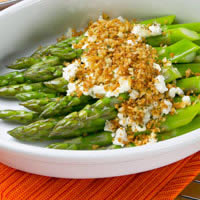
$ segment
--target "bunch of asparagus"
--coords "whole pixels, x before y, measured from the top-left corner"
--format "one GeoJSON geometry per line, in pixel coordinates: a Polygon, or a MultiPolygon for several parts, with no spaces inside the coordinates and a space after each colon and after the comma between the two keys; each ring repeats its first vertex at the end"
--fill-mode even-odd
{"type": "MultiPolygon", "coordinates": [[[[7,67],[17,70],[22,70],[9,73],[0,77],[0,97],[14,97],[21,101],[22,105],[31,111],[13,110],[4,110],[0,111],[0,118],[4,120],[14,121],[20,123],[28,124],[9,131],[8,133],[19,140],[26,141],[38,141],[58,139],[67,139],[63,142],[51,144],[47,147],[57,149],[81,150],[102,149],[111,149],[120,148],[122,146],[112,145],[112,137],[110,132],[103,131],[106,120],[114,119],[117,115],[115,104],[119,104],[128,99],[129,97],[127,93],[121,94],[119,97],[103,98],[98,101],[88,96],[74,97],[65,95],[68,83],[62,76],[63,64],[64,61],[70,61],[81,56],[83,50],[79,49],[73,49],[72,44],[78,42],[83,36],[68,39],[46,47],[42,47],[29,57],[20,58],[13,64],[7,67]]],[[[200,36],[200,23],[180,24],[172,24],[176,16],[168,16],[139,22],[143,24],[161,23],[164,34],[147,38],[146,42],[156,48],[160,59],[165,57],[173,63],[173,66],[163,67],[162,72],[166,82],[168,83],[176,80],[176,85],[185,91],[192,91],[196,94],[200,93],[200,77],[194,75],[200,73],[200,36]],[[186,73],[189,69],[193,76],[188,78],[186,73]]],[[[200,103],[197,97],[191,96],[191,100],[197,102],[183,109],[179,109],[175,115],[167,115],[166,120],[160,124],[161,132],[158,136],[159,141],[171,138],[199,128],[200,128],[200,103]]],[[[175,101],[182,101],[179,97],[175,101]]]]}

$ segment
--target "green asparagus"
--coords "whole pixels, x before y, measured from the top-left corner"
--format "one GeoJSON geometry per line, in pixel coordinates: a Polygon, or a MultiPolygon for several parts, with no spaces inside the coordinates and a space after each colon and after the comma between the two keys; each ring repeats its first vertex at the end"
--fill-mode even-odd
{"type": "Polygon", "coordinates": [[[99,147],[108,145],[112,144],[112,137],[110,132],[101,132],[99,133],[98,133],[83,137],[78,137],[73,139],[69,139],[63,142],[51,144],[47,147],[50,148],[56,149],[81,150],[90,150],[95,149],[99,147]]]}
{"type": "Polygon", "coordinates": [[[200,32],[200,23],[198,22],[193,22],[195,23],[180,24],[178,24],[166,25],[162,27],[164,31],[165,30],[170,29],[181,28],[185,28],[193,31],[200,32]]]}
{"type": "Polygon", "coordinates": [[[89,104],[92,99],[90,96],[72,97],[74,96],[64,96],[57,101],[51,102],[47,104],[44,108],[43,112],[40,115],[40,117],[44,118],[56,116],[65,115],[70,112],[75,111],[77,111],[84,107],[85,105],[89,104]]]}
{"type": "Polygon", "coordinates": [[[198,76],[199,77],[195,76],[197,77],[192,77],[178,80],[176,84],[179,87],[185,91],[192,91],[196,93],[199,93],[200,91],[200,77],[198,76]]]}
{"type": "Polygon", "coordinates": [[[38,118],[38,114],[35,112],[26,111],[20,110],[0,110],[0,119],[1,119],[13,122],[21,123],[26,124],[30,123],[34,121],[38,118]]]}
{"type": "Polygon", "coordinates": [[[59,92],[66,92],[68,83],[69,82],[62,77],[61,77],[48,81],[44,82],[45,86],[47,86],[47,87],[55,90],[59,92]]]}
{"type": "Polygon", "coordinates": [[[162,69],[162,74],[165,78],[165,82],[167,83],[177,79],[181,77],[181,75],[179,71],[180,70],[176,70],[178,69],[172,66],[164,66],[162,69]]]}
{"type": "Polygon", "coordinates": [[[197,129],[200,128],[200,116],[195,117],[189,124],[188,124],[172,130],[171,131],[163,132],[159,134],[158,135],[158,141],[166,140],[171,138],[179,136],[189,132],[197,129]]]}
{"type": "Polygon", "coordinates": [[[54,139],[58,139],[60,138],[59,136],[51,137],[50,139],[49,135],[53,128],[59,120],[61,118],[57,118],[55,119],[46,119],[37,121],[25,126],[21,126],[7,132],[9,133],[9,134],[17,139],[24,141],[41,141],[54,139]]]}
{"type": "Polygon", "coordinates": [[[157,47],[156,49],[158,53],[160,59],[162,59],[166,57],[169,60],[174,63],[185,63],[192,62],[194,59],[196,55],[196,51],[200,49],[200,47],[197,45],[186,39],[184,39],[170,46],[166,47],[157,47]]]}
{"type": "Polygon", "coordinates": [[[156,47],[164,44],[166,45],[170,45],[175,43],[183,39],[187,39],[192,41],[199,40],[200,40],[200,37],[198,33],[194,31],[188,29],[182,28],[179,28],[175,29],[170,29],[163,32],[162,35],[151,37],[146,38],[147,43],[151,45],[152,46],[156,47]]]}
{"type": "Polygon", "coordinates": [[[30,67],[29,69],[24,72],[24,77],[32,81],[38,82],[47,81],[55,78],[58,77],[62,76],[63,70],[63,66],[61,65],[56,66],[52,66],[48,64],[39,65],[41,64],[39,63],[30,67]]]}
{"type": "Polygon", "coordinates": [[[175,19],[176,16],[174,15],[169,15],[171,16],[166,16],[152,19],[144,20],[146,21],[141,21],[140,24],[147,24],[148,25],[149,24],[158,23],[162,25],[167,25],[168,23],[168,25],[173,23],[175,19]]]}
{"type": "Polygon", "coordinates": [[[118,98],[112,97],[114,98],[104,98],[99,100],[95,103],[91,105],[88,105],[80,111],[78,112],[74,112],[66,116],[65,118],[58,122],[58,123],[53,130],[50,135],[50,137],[59,135],[67,138],[72,137],[79,136],[86,132],[88,133],[102,130],[104,127],[105,121],[116,117],[117,113],[114,106],[115,104],[119,104],[125,100],[128,99],[128,94],[121,94],[118,98]]]}
{"type": "Polygon", "coordinates": [[[30,84],[23,84],[11,85],[3,87],[0,87],[0,96],[4,97],[15,96],[17,94],[27,92],[38,91],[50,93],[55,93],[55,90],[48,88],[47,87],[42,84],[44,83],[34,83],[30,84]]]}
{"type": "Polygon", "coordinates": [[[49,98],[53,98],[57,96],[56,93],[48,93],[36,91],[29,91],[31,92],[27,92],[16,94],[15,98],[16,98],[21,101],[27,101],[33,99],[49,98]]]}
{"type": "MultiPolygon", "coordinates": [[[[30,110],[40,113],[45,109],[45,105],[46,105],[51,102],[58,101],[60,101],[58,100],[62,97],[53,98],[45,97],[46,98],[33,99],[31,98],[30,100],[24,101],[24,97],[23,99],[21,98],[18,100],[22,100],[25,102],[22,102],[19,104],[29,109],[30,110]]],[[[21,95],[21,96],[23,95],[19,94],[15,96],[21,95]]],[[[26,93],[24,94],[28,94],[30,93],[26,93]]]]}
{"type": "Polygon", "coordinates": [[[177,68],[180,73],[182,77],[186,76],[186,73],[188,69],[191,70],[192,73],[200,73],[200,64],[198,63],[191,63],[187,64],[174,64],[173,66],[177,68]]]}

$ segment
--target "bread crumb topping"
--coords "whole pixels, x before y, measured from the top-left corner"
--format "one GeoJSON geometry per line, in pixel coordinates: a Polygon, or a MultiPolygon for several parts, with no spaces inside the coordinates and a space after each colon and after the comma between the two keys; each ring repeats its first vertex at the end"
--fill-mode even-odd
{"type": "MultiPolygon", "coordinates": [[[[113,144],[119,145],[123,146],[132,143],[139,145],[156,142],[156,133],[160,131],[159,126],[160,121],[164,120],[164,116],[175,110],[174,105],[172,100],[176,94],[183,95],[182,91],[177,88],[165,84],[165,79],[161,70],[163,66],[170,66],[171,64],[167,59],[159,60],[156,50],[146,43],[144,37],[160,35],[162,31],[159,24],[154,24],[149,26],[138,24],[134,24],[121,17],[113,19],[106,19],[102,16],[95,22],[90,24],[79,43],[73,45],[73,48],[85,49],[80,59],[76,59],[73,63],[68,65],[64,70],[63,76],[69,83],[67,93],[69,95],[89,95],[95,98],[110,97],[117,97],[122,93],[129,93],[130,98],[121,104],[116,106],[118,113],[116,118],[106,122],[104,130],[113,132],[113,144]]],[[[182,101],[189,102],[186,96],[182,101]]]]}

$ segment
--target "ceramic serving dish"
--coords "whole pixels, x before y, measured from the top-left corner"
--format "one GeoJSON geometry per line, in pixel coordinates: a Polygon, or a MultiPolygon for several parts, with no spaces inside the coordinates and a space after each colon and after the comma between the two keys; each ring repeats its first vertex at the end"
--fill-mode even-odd
{"type": "MultiPolygon", "coordinates": [[[[61,35],[70,27],[80,28],[85,26],[90,19],[96,19],[103,11],[113,17],[122,16],[128,18],[147,18],[172,14],[176,14],[178,22],[189,22],[200,21],[199,13],[200,1],[192,0],[150,0],[122,0],[61,0],[57,1],[53,0],[26,0],[0,12],[0,74],[7,72],[5,66],[13,61],[18,57],[29,55],[37,46],[55,41],[55,38],[61,35]]],[[[135,173],[153,169],[170,164],[186,157],[200,150],[200,130],[196,130],[181,136],[165,141],[153,144],[132,148],[112,150],[86,151],[71,151],[47,149],[43,147],[46,144],[27,143],[23,143],[16,140],[6,134],[7,130],[15,127],[16,125],[11,124],[0,121],[0,162],[4,163],[9,166],[28,172],[49,176],[67,178],[92,178],[117,176],[135,173]]],[[[0,99],[0,109],[14,109],[19,108],[16,101],[4,99],[0,99]]]]}

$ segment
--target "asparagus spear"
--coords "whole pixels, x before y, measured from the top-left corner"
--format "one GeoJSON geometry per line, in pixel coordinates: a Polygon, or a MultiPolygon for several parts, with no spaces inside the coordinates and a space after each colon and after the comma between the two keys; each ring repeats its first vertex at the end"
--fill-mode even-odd
{"type": "Polygon", "coordinates": [[[156,49],[158,53],[160,59],[162,59],[166,57],[169,60],[174,63],[185,63],[192,62],[196,55],[196,51],[200,49],[200,47],[197,45],[186,39],[184,39],[170,46],[166,47],[157,47],[156,49]]]}
{"type": "Polygon", "coordinates": [[[158,23],[162,25],[172,24],[174,21],[176,16],[174,15],[169,15],[171,16],[167,16],[151,19],[150,19],[143,21],[139,22],[142,24],[147,24],[148,25],[149,24],[158,23]]]}
{"type": "Polygon", "coordinates": [[[13,64],[8,66],[8,68],[15,69],[22,69],[27,68],[41,61],[41,58],[27,57],[21,57],[23,58],[17,59],[17,61],[13,64]]]}
{"type": "Polygon", "coordinates": [[[16,94],[15,98],[16,97],[18,100],[22,101],[26,101],[34,99],[49,98],[53,98],[57,96],[56,93],[48,93],[36,91],[29,91],[31,92],[27,92],[16,94]]]}
{"type": "Polygon", "coordinates": [[[186,76],[186,72],[189,68],[190,69],[192,73],[200,73],[200,63],[190,63],[188,64],[174,64],[173,66],[177,68],[180,73],[182,77],[186,76]]]}
{"type": "Polygon", "coordinates": [[[42,141],[47,140],[61,138],[58,136],[49,138],[49,134],[60,118],[55,118],[57,119],[46,119],[37,121],[25,126],[21,126],[7,132],[9,134],[17,139],[24,141],[42,141]]]}
{"type": "Polygon", "coordinates": [[[61,41],[55,44],[44,47],[41,47],[34,52],[32,56],[35,57],[39,57],[43,55],[49,54],[51,49],[57,47],[65,48],[73,46],[71,45],[77,43],[78,43],[83,36],[80,36],[76,37],[72,37],[61,41]]]}
{"type": "Polygon", "coordinates": [[[31,80],[27,80],[24,76],[24,72],[23,72],[13,71],[15,72],[11,72],[4,75],[0,76],[0,86],[15,85],[15,84],[26,83],[24,82],[28,83],[31,83],[31,80]]]}
{"type": "Polygon", "coordinates": [[[90,102],[92,98],[89,96],[74,97],[72,96],[64,96],[65,97],[61,97],[59,100],[52,102],[48,103],[44,108],[43,112],[40,115],[40,117],[44,118],[56,116],[65,115],[70,112],[79,110],[83,108],[84,106],[90,102]]]}
{"type": "Polygon", "coordinates": [[[189,132],[197,129],[200,128],[200,116],[195,117],[189,124],[188,124],[184,126],[174,129],[170,131],[165,132],[158,134],[158,141],[166,140],[171,138],[179,136],[189,132]]]}
{"type": "Polygon", "coordinates": [[[44,82],[44,85],[48,87],[49,88],[53,89],[59,92],[66,92],[68,83],[67,80],[66,80],[62,77],[61,77],[48,81],[44,82]]]}
{"type": "Polygon", "coordinates": [[[50,80],[54,78],[62,76],[63,68],[63,66],[61,65],[56,66],[52,66],[48,64],[41,64],[39,63],[32,66],[28,69],[25,71],[24,76],[27,79],[32,81],[39,82],[50,80]]]}
{"type": "Polygon", "coordinates": [[[6,120],[8,121],[26,124],[34,121],[37,119],[38,115],[36,112],[25,111],[21,110],[0,110],[0,119],[6,120]]]}
{"type": "Polygon", "coordinates": [[[169,131],[185,125],[190,123],[194,118],[200,111],[200,102],[197,102],[197,103],[182,109],[178,109],[175,115],[167,115],[165,121],[161,123],[161,130],[169,131]]]}
{"type": "MultiPolygon", "coordinates": [[[[29,109],[30,110],[40,113],[44,110],[45,106],[46,105],[51,102],[57,101],[61,98],[60,97],[54,98],[44,97],[46,98],[32,99],[28,100],[21,103],[19,104],[29,109]]],[[[21,100],[23,99],[18,99],[21,100]]]]}
{"type": "Polygon", "coordinates": [[[181,75],[178,69],[172,66],[164,66],[162,69],[162,73],[165,78],[165,82],[167,83],[177,79],[181,77],[181,75]]]}
{"type": "Polygon", "coordinates": [[[84,136],[71,139],[69,139],[63,142],[50,144],[48,147],[49,148],[57,149],[74,150],[91,150],[99,147],[108,145],[112,144],[112,139],[111,132],[102,132],[98,133],[83,137],[84,136]]]}
{"type": "Polygon", "coordinates": [[[195,22],[193,23],[179,24],[166,25],[162,27],[164,31],[165,30],[169,29],[182,28],[186,28],[190,30],[197,31],[195,32],[200,32],[200,23],[199,22],[195,22]]]}
{"type": "Polygon", "coordinates": [[[5,86],[6,87],[0,87],[0,96],[7,97],[11,96],[15,96],[17,94],[27,92],[38,91],[50,93],[55,93],[55,90],[48,88],[47,87],[42,84],[44,83],[36,83],[28,84],[24,83],[26,84],[21,84],[5,86]]]}
{"type": "Polygon", "coordinates": [[[183,39],[187,39],[192,41],[199,40],[200,38],[199,34],[196,32],[188,29],[182,28],[178,28],[174,29],[171,29],[164,31],[162,35],[146,38],[147,43],[151,45],[152,46],[156,47],[161,45],[162,44],[168,45],[173,44],[183,39]]]}
{"type": "Polygon", "coordinates": [[[114,106],[115,104],[119,104],[125,100],[128,99],[128,94],[121,94],[117,99],[116,97],[110,98],[104,98],[99,100],[95,103],[91,105],[88,105],[80,111],[78,112],[74,112],[66,116],[65,118],[58,122],[58,123],[50,134],[50,137],[59,135],[67,138],[72,137],[79,136],[86,132],[88,133],[102,130],[104,127],[105,121],[116,117],[117,113],[114,106]]]}
{"type": "Polygon", "coordinates": [[[58,57],[54,56],[43,56],[45,57],[40,58],[42,57],[35,58],[31,57],[27,57],[21,58],[16,61],[16,64],[15,64],[8,66],[8,68],[17,69],[21,69],[28,68],[33,65],[38,63],[43,64],[57,65],[61,63],[62,62],[58,57]]]}
{"type": "Polygon", "coordinates": [[[196,93],[199,93],[200,91],[200,78],[199,76],[197,77],[192,77],[178,80],[176,84],[179,87],[185,91],[190,91],[190,90],[196,93]]]}
{"type": "Polygon", "coordinates": [[[69,61],[74,59],[80,57],[83,52],[83,50],[81,49],[74,49],[70,47],[66,48],[62,49],[64,48],[55,47],[55,48],[50,49],[50,54],[54,56],[56,56],[60,58],[65,60],[69,60],[69,61]]]}

